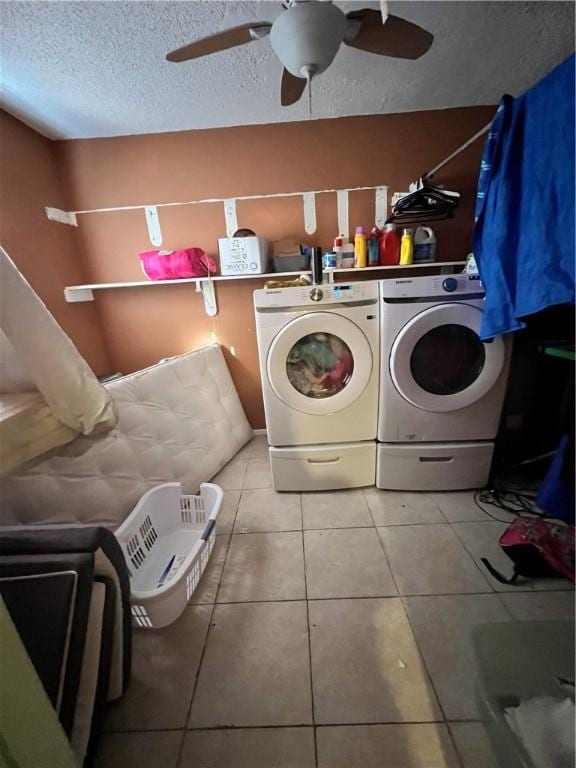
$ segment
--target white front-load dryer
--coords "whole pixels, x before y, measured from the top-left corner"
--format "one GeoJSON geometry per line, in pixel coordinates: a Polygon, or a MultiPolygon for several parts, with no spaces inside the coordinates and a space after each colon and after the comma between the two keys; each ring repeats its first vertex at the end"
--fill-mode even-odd
{"type": "Polygon", "coordinates": [[[451,276],[432,276],[381,281],[381,361],[377,487],[410,490],[445,490],[478,487],[487,481],[506,386],[510,352],[510,338],[498,337],[487,343],[480,339],[484,292],[477,275],[462,274],[451,276]]]}
{"type": "Polygon", "coordinates": [[[374,484],[378,403],[379,358],[379,308],[378,283],[364,282],[261,290],[255,291],[254,300],[260,367],[274,487],[278,490],[322,490],[374,484]]]}

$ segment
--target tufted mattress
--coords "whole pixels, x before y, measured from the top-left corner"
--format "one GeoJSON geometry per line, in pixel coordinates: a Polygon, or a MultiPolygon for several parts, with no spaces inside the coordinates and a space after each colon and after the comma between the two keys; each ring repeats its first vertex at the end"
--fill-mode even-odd
{"type": "Polygon", "coordinates": [[[213,477],[251,437],[252,433],[219,346],[209,345],[191,353],[170,359],[152,367],[109,383],[107,387],[118,408],[119,418],[117,428],[101,436],[79,436],[71,443],[58,449],[34,464],[0,480],[1,520],[2,525],[72,522],[90,523],[115,528],[124,520],[143,493],[156,484],[168,481],[182,482],[184,493],[196,493],[200,484],[213,477]]]}

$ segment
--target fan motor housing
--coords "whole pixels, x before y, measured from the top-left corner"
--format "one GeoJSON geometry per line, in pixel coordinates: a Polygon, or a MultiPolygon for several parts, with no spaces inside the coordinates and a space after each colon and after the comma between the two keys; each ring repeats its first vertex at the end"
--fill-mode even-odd
{"type": "Polygon", "coordinates": [[[287,70],[296,77],[305,77],[309,74],[319,74],[329,67],[335,56],[344,37],[347,24],[346,16],[330,2],[305,2],[294,4],[276,19],[270,31],[270,39],[273,50],[287,70]]]}

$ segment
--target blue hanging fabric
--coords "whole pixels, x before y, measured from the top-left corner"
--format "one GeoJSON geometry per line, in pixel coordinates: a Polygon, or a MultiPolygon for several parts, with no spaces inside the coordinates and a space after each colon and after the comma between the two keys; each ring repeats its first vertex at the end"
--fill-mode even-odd
{"type": "Polygon", "coordinates": [[[538,493],[536,500],[537,506],[545,512],[548,516],[563,520],[570,525],[575,525],[575,503],[573,473],[574,459],[574,442],[570,435],[564,435],[561,440],[538,493]]]}
{"type": "Polygon", "coordinates": [[[484,340],[525,327],[521,320],[550,306],[575,302],[575,167],[575,58],[574,53],[536,85],[517,99],[506,96],[501,100],[485,144],[478,184],[474,238],[474,252],[486,294],[481,336],[484,340]]]}

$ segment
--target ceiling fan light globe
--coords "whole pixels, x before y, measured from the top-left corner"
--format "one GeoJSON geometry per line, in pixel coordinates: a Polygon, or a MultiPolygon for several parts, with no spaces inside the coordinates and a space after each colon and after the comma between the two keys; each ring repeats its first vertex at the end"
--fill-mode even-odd
{"type": "Polygon", "coordinates": [[[279,16],[273,24],[270,34],[272,48],[286,69],[296,77],[306,77],[306,72],[314,75],[323,72],[332,62],[344,37],[347,23],[345,15],[330,2],[306,2],[295,4],[279,16]]]}

